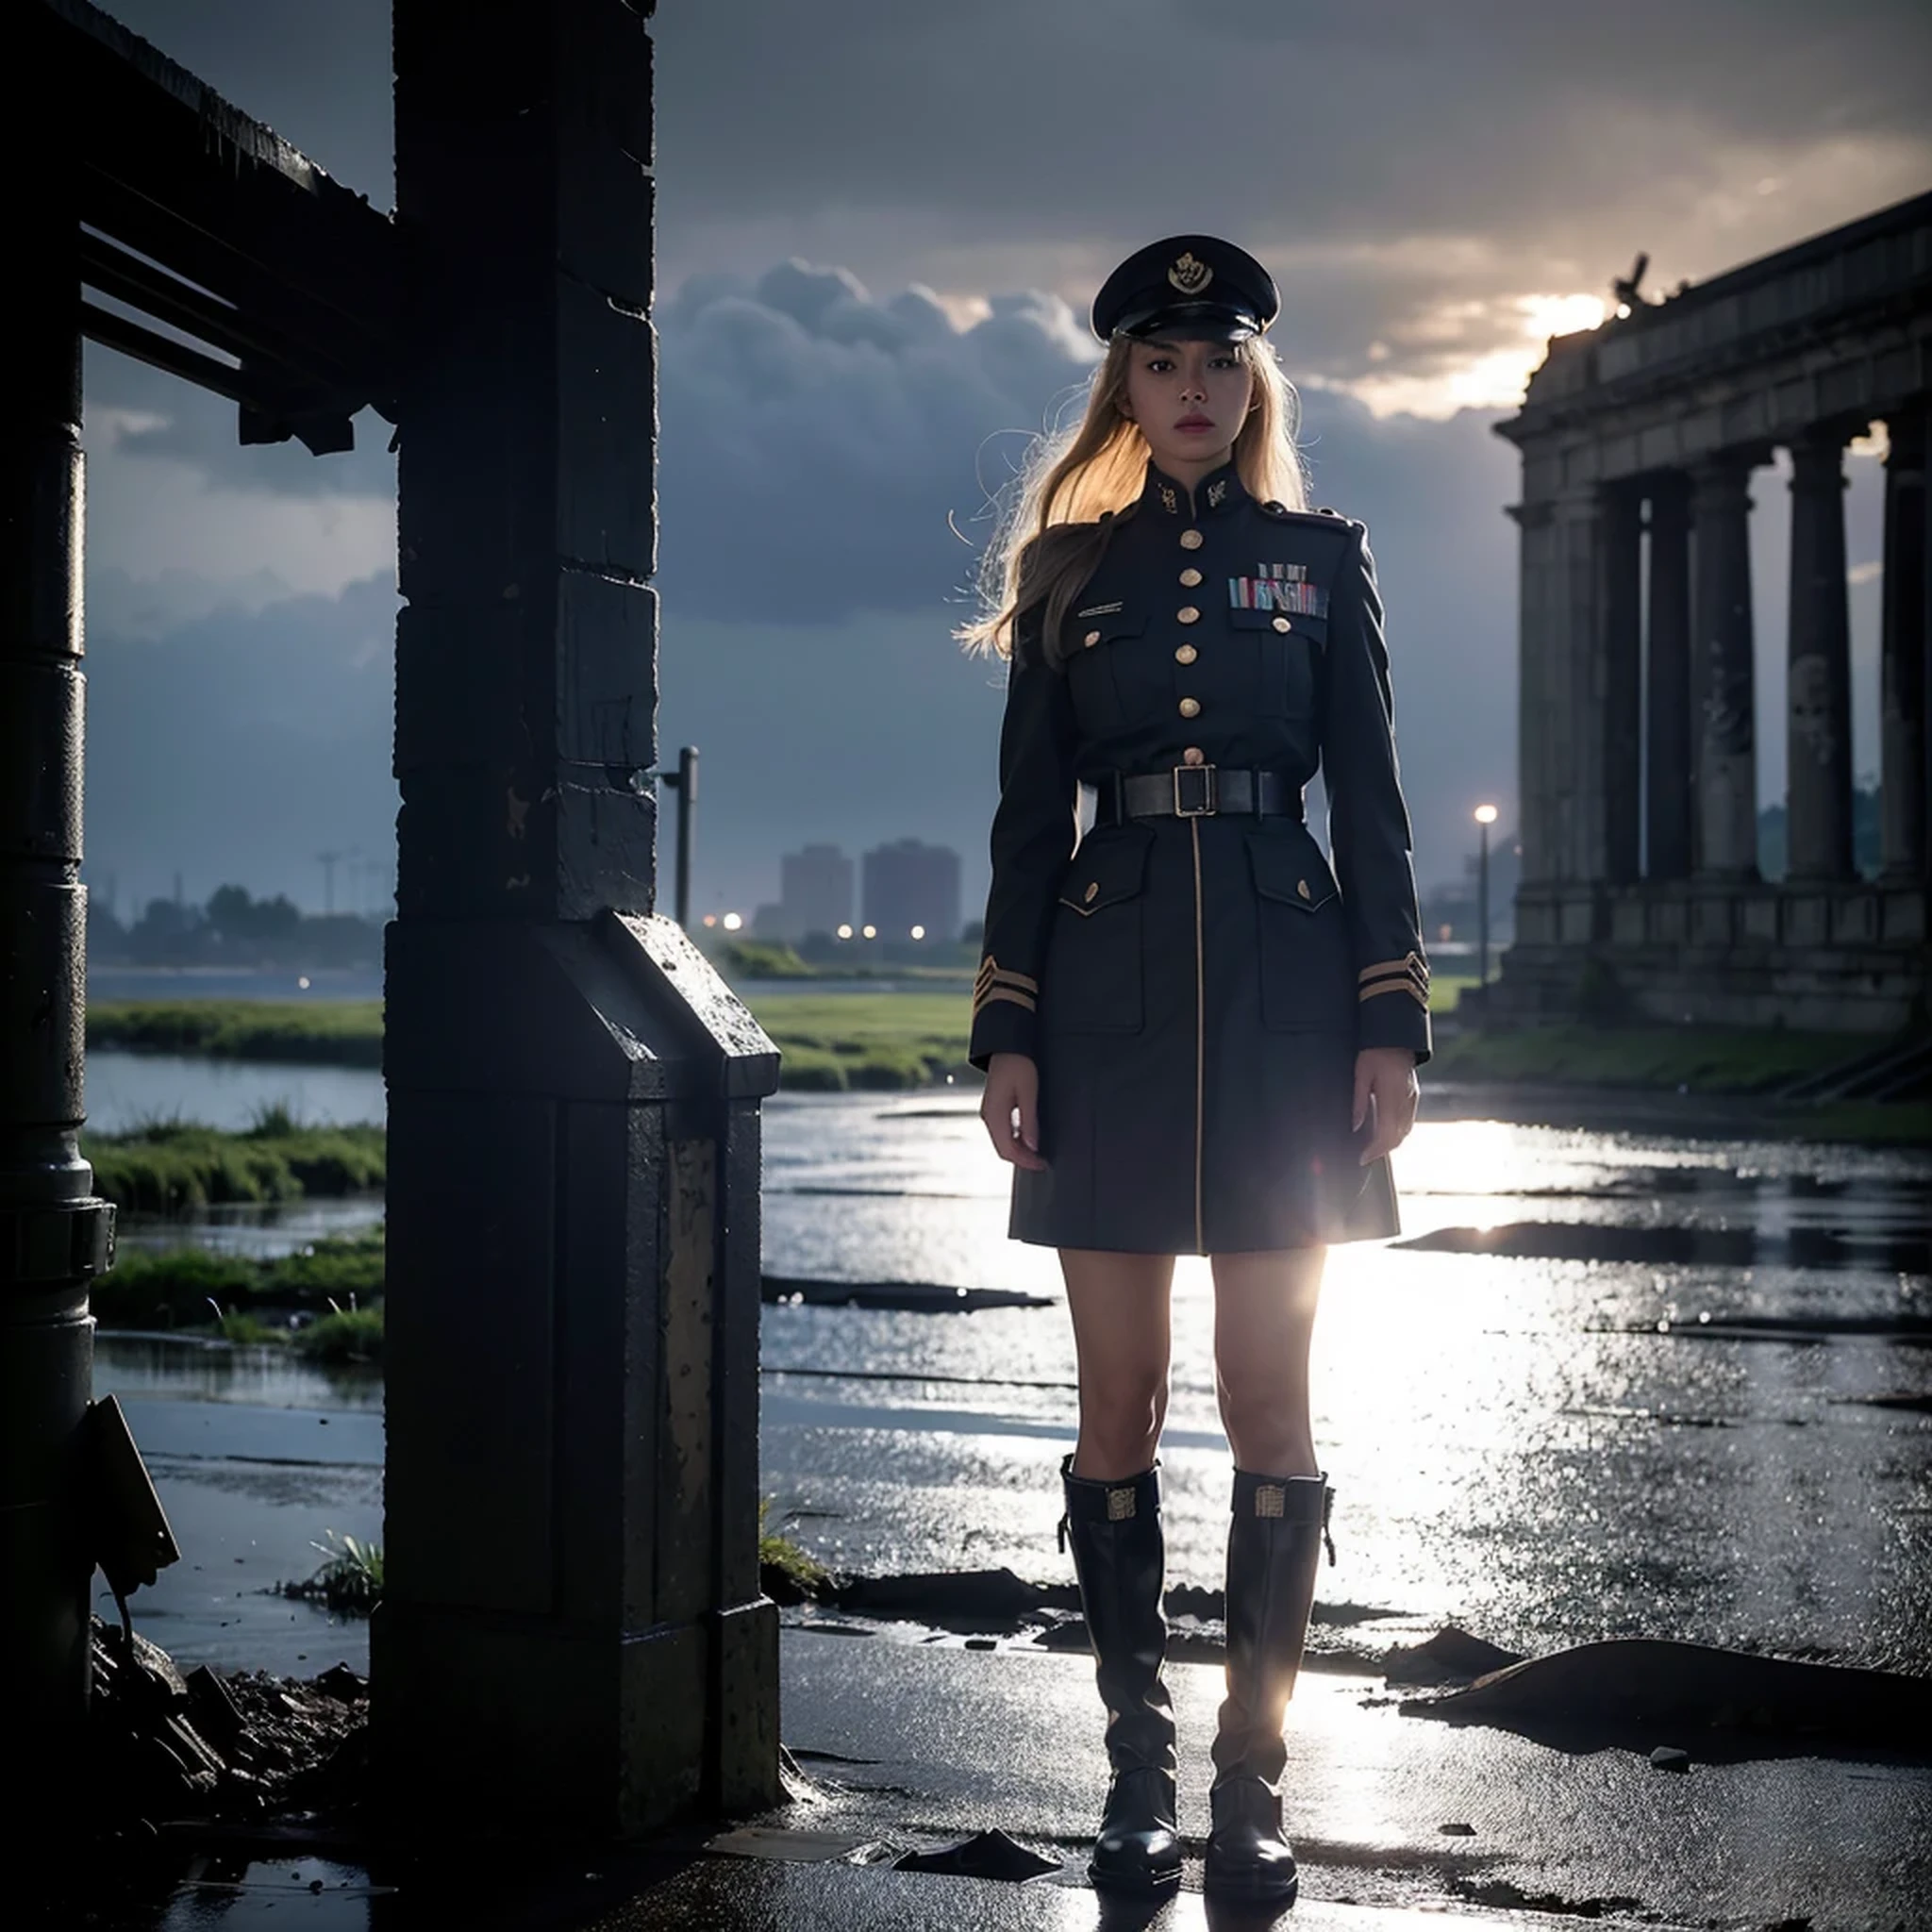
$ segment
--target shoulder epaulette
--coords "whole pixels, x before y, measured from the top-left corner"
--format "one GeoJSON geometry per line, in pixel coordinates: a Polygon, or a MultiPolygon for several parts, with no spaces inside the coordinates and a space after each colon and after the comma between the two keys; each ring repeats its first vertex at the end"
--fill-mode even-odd
{"type": "Polygon", "coordinates": [[[1337,522],[1354,525],[1357,521],[1347,517],[1344,513],[1326,506],[1318,507],[1305,511],[1293,511],[1276,500],[1268,500],[1259,505],[1262,513],[1277,520],[1288,521],[1301,520],[1323,524],[1337,522]]]}

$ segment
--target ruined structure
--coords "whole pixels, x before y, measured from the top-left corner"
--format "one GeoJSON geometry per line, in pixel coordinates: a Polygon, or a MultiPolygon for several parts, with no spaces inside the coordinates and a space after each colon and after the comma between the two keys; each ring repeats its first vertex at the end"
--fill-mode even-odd
{"type": "Polygon", "coordinates": [[[1926,441],[1932,415],[1932,194],[1925,194],[1552,344],[1518,415],[1498,429],[1522,451],[1520,735],[1522,881],[1516,899],[1516,938],[1484,1009],[1499,1019],[1533,1019],[1593,1010],[1668,1019],[1885,1032],[1925,1021],[1930,772],[1926,718],[1928,625],[1926,441]],[[1888,440],[1883,598],[1883,870],[1867,879],[1853,869],[1849,643],[1842,488],[1845,445],[1882,423],[1888,440]],[[1753,474],[1782,445],[1791,452],[1788,875],[1773,883],[1758,874],[1749,495],[1753,474]]]}
{"type": "Polygon", "coordinates": [[[80,351],[84,335],[236,401],[242,439],[341,451],[367,406],[396,424],[401,467],[396,769],[400,786],[398,918],[389,932],[385,1069],[390,1091],[386,1596],[373,1637],[373,1722],[381,1768],[412,1819],[447,1809],[479,1829],[615,1836],[697,1809],[756,1809],[777,1795],[777,1615],[759,1591],[757,1524],[759,1100],[776,1085],[777,1053],[675,924],[655,915],[656,560],[651,62],[643,0],[397,0],[395,19],[398,208],[384,215],[85,0],[25,0],[3,29],[24,97],[60,102],[59,145],[26,113],[8,125],[32,285],[16,308],[22,390],[0,481],[0,1545],[6,1570],[0,1692],[43,1790],[85,1724],[92,1537],[83,1459],[92,1365],[88,1283],[109,1258],[112,1221],[80,1150],[86,927],[81,863],[80,351]]]}

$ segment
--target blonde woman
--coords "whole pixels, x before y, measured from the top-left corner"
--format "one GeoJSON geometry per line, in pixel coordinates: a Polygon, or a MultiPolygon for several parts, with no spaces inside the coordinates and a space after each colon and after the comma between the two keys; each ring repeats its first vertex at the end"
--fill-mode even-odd
{"type": "Polygon", "coordinates": [[[1011,1235],[1058,1249],[1079,1361],[1078,1445],[1062,1465],[1065,1517],[1105,1700],[1111,1787],[1089,1870],[1096,1885],[1158,1894],[1179,1883],[1174,1729],[1161,1671],[1166,1633],[1157,1454],[1168,1390],[1170,1278],[1176,1253],[1211,1257],[1218,1394],[1235,1465],[1226,1576],[1226,1690],[1215,1740],[1205,1887],[1220,1896],[1277,1904],[1294,1896],[1296,1864],[1281,1825],[1282,1718],[1300,1664],[1331,1497],[1311,1437],[1307,1354],[1326,1244],[1398,1231],[1388,1156],[1410,1131],[1431,1036],[1407,810],[1400,785],[1381,603],[1363,525],[1307,506],[1291,391],[1264,337],[1279,301],[1265,268],[1227,242],[1193,234],[1158,242],[1121,263],[1095,297],[1091,325],[1106,347],[1083,418],[1063,441],[1040,448],[989,568],[986,615],[962,635],[1010,658],[983,960],[976,980],[970,1055],[987,1075],[982,1118],[1013,1175],[1011,1235]],[[1303,791],[1319,767],[1329,801],[1329,858],[1303,820],[1303,791]]]}

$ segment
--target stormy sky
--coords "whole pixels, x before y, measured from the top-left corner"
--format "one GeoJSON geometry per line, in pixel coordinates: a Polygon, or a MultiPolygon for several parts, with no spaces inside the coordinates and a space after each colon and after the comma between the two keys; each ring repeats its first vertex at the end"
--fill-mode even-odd
{"type": "MultiPolygon", "coordinates": [[[[1513,454],[1494,434],[1551,332],[1586,325],[1641,248],[1653,293],[1709,275],[1932,186],[1932,25],[1919,5],[1684,0],[1590,7],[1540,0],[983,0],[958,8],[879,0],[663,0],[657,22],[663,621],[661,742],[699,744],[706,761],[697,907],[720,911],[775,896],[778,852],[813,838],[862,848],[907,833],[957,845],[977,912],[1000,696],[996,674],[949,642],[973,569],[987,495],[1091,366],[1085,307],[1104,272],[1146,239],[1197,227],[1232,236],[1271,265],[1285,297],[1274,338],[1303,395],[1316,498],[1369,520],[1390,607],[1401,748],[1424,885],[1461,870],[1474,804],[1494,798],[1513,823],[1516,619],[1513,454]]],[[[395,792],[388,775],[394,532],[387,426],[365,417],[353,456],[238,448],[230,407],[89,347],[89,879],[126,911],[182,878],[192,899],[227,879],[320,907],[325,848],[379,864],[392,845],[395,792]]],[[[382,207],[391,198],[387,7],[365,0],[122,0],[117,15],[382,207]]],[[[1760,796],[1782,795],[1784,478],[1757,477],[1760,796]]],[[[1875,770],[1878,465],[1867,452],[1850,463],[1857,770],[1875,770]]]]}

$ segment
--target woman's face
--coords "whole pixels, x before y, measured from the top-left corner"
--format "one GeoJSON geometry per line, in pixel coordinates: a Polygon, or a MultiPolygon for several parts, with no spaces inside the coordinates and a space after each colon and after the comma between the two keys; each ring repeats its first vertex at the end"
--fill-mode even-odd
{"type": "Polygon", "coordinates": [[[1255,377],[1237,348],[1227,343],[1194,341],[1172,341],[1157,339],[1135,344],[1129,353],[1124,399],[1126,411],[1141,428],[1158,466],[1185,481],[1203,475],[1225,461],[1249,409],[1255,377]]]}

